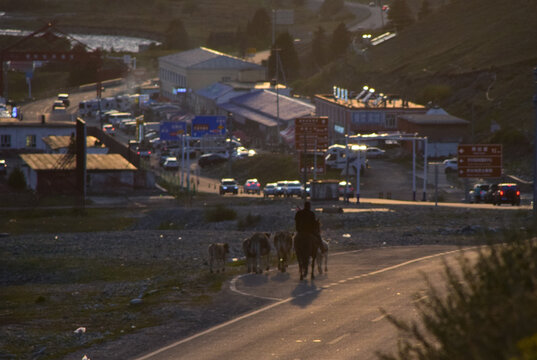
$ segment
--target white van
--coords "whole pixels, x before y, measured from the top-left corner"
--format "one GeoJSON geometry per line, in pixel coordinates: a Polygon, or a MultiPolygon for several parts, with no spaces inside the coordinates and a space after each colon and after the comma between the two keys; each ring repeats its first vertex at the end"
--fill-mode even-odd
{"type": "Polygon", "coordinates": [[[122,122],[126,122],[135,120],[130,112],[115,112],[113,113],[108,114],[107,118],[107,122],[117,126],[120,126],[122,122]]]}

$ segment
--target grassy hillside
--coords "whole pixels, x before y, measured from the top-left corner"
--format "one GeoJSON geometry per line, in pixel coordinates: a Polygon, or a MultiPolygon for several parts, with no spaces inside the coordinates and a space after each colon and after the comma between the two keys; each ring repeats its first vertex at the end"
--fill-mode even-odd
{"type": "MultiPolygon", "coordinates": [[[[534,92],[533,68],[537,65],[537,48],[534,43],[537,38],[537,2],[523,0],[507,1],[493,0],[473,0],[445,6],[424,20],[401,32],[392,40],[367,51],[367,58],[351,53],[343,59],[326,67],[318,75],[294,85],[297,92],[311,94],[329,91],[334,84],[356,90],[367,84],[386,93],[396,93],[423,104],[432,101],[453,114],[474,122],[475,142],[503,142],[511,160],[508,165],[516,167],[516,160],[531,155],[534,115],[532,100],[534,92]],[[503,128],[500,133],[490,134],[491,121],[497,122],[503,128]]],[[[520,164],[521,171],[528,167],[520,164]]]]}

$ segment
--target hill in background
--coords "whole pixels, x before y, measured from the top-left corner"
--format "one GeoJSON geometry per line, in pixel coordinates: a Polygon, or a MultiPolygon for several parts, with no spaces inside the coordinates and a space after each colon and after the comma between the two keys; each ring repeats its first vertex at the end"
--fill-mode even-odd
{"type": "Polygon", "coordinates": [[[474,0],[445,5],[423,20],[400,32],[397,37],[366,51],[366,57],[352,51],[344,58],[327,66],[320,72],[306,81],[298,82],[295,87],[296,92],[312,95],[319,92],[329,93],[333,85],[359,91],[366,84],[386,93],[396,93],[409,99],[424,104],[431,102],[458,116],[473,122],[474,142],[503,142],[509,166],[519,170],[523,174],[529,170],[524,158],[532,157],[533,127],[535,116],[532,100],[535,90],[533,69],[537,64],[537,2],[524,0],[506,1],[494,0],[486,1],[474,0]],[[491,133],[490,128],[493,123],[499,124],[502,131],[491,133]]]}

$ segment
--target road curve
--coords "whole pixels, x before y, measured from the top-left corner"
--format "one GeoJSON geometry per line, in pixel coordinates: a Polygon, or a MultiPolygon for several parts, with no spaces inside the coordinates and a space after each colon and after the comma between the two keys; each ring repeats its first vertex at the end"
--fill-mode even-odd
{"type": "MultiPolygon", "coordinates": [[[[383,309],[396,317],[407,319],[416,315],[414,304],[417,293],[423,299],[425,287],[422,273],[426,273],[434,280],[440,279],[444,259],[451,261],[463,251],[453,246],[410,246],[406,247],[380,248],[334,254],[329,257],[329,274],[318,275],[314,281],[299,281],[296,267],[291,267],[289,273],[282,274],[274,272],[262,275],[247,275],[234,279],[231,284],[239,292],[245,296],[263,297],[272,301],[269,305],[137,358],[137,360],[202,359],[313,359],[377,359],[376,351],[390,351],[396,349],[397,333],[379,309],[383,309]]],[[[467,249],[464,254],[475,254],[467,249]]]]}

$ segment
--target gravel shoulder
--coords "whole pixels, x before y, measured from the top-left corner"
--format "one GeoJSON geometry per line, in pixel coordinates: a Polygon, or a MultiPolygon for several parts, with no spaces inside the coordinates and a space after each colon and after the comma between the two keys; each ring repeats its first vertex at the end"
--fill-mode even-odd
{"type": "MultiPolygon", "coordinates": [[[[272,232],[293,229],[294,212],[303,203],[298,199],[263,200],[230,196],[220,197],[216,196],[193,202],[191,207],[171,206],[141,210],[117,209],[126,213],[136,213],[136,220],[129,230],[122,231],[51,234],[30,234],[1,238],[0,252],[15,268],[2,267],[0,278],[0,292],[5,294],[31,285],[31,297],[16,305],[9,302],[16,300],[0,295],[3,311],[0,324],[0,355],[8,358],[14,354],[10,349],[24,343],[28,352],[18,358],[48,358],[80,359],[86,354],[93,359],[116,358],[132,358],[265,305],[265,300],[241,296],[229,291],[227,282],[233,276],[243,272],[241,241],[256,231],[272,232]],[[225,275],[208,273],[206,246],[215,241],[229,242],[230,248],[229,259],[239,259],[234,263],[229,263],[225,275]],[[235,220],[208,222],[205,216],[208,209],[214,209],[217,203],[237,212],[235,220]],[[10,319],[26,301],[30,315],[16,322],[10,319]],[[37,262],[48,265],[38,272],[24,267],[37,262]],[[249,216],[260,219],[241,229],[239,223],[249,216]],[[53,308],[62,308],[65,314],[46,313],[53,308]],[[72,334],[79,327],[86,327],[86,333],[72,334]],[[128,304],[134,299],[142,299],[140,306],[128,304]],[[96,268],[97,275],[91,276],[84,273],[96,268]],[[130,271],[119,279],[123,266],[130,271]],[[39,293],[47,300],[39,304],[39,293]],[[44,333],[41,329],[48,327],[52,330],[44,333]]],[[[428,244],[474,244],[501,237],[504,230],[523,226],[529,215],[523,212],[455,209],[408,206],[380,206],[364,203],[344,208],[344,213],[327,213],[322,209],[335,209],[332,203],[313,203],[322,224],[323,238],[329,242],[331,250],[428,244]]]]}

